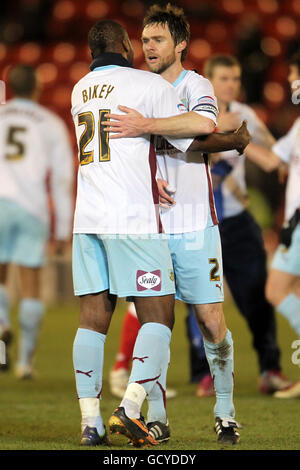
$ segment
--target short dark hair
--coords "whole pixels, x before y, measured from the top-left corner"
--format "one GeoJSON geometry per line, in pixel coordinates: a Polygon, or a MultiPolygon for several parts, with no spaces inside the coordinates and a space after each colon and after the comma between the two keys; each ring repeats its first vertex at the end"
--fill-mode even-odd
{"type": "Polygon", "coordinates": [[[188,48],[190,37],[190,26],[184,14],[184,10],[177,6],[169,3],[165,6],[158,5],[156,4],[151,6],[147,12],[145,17],[143,21],[143,28],[149,25],[154,24],[168,25],[169,30],[176,46],[176,45],[185,40],[187,44],[186,48],[182,51],[181,60],[183,62],[187,56],[188,48]]]}
{"type": "Polygon", "coordinates": [[[33,91],[35,90],[37,82],[36,75],[34,68],[28,65],[19,64],[10,70],[8,81],[14,95],[24,97],[30,97],[33,91]]]}
{"type": "Polygon", "coordinates": [[[289,65],[293,65],[297,66],[299,75],[300,73],[300,50],[296,51],[291,57],[289,61],[289,65]]]}
{"type": "Polygon", "coordinates": [[[102,20],[93,25],[88,34],[88,42],[93,58],[105,52],[114,52],[119,44],[121,44],[127,33],[124,27],[120,24],[114,21],[110,20],[102,20]]]}
{"type": "Polygon", "coordinates": [[[239,66],[241,69],[241,65],[240,63],[234,56],[230,55],[227,55],[218,54],[211,56],[204,64],[204,75],[209,78],[210,78],[214,75],[213,74],[215,67],[220,66],[230,67],[235,66],[239,66]]]}

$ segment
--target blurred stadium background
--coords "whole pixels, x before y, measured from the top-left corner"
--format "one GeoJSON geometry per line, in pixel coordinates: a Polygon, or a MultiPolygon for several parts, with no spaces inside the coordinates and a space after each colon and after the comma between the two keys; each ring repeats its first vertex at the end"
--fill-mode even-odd
{"type": "MultiPolygon", "coordinates": [[[[183,6],[191,26],[191,40],[188,57],[184,65],[186,69],[197,69],[201,74],[204,61],[213,53],[229,53],[237,56],[243,67],[243,89],[241,99],[251,105],[277,138],[285,133],[299,114],[299,107],[292,104],[287,79],[288,68],[287,60],[300,45],[300,0],[177,0],[177,4],[183,6]]],[[[61,116],[67,124],[74,147],[74,172],[77,164],[75,137],[70,111],[70,96],[74,84],[89,71],[90,56],[87,44],[87,32],[96,21],[106,18],[115,19],[127,28],[135,50],[135,67],[146,69],[140,39],[142,18],[148,6],[153,3],[168,3],[143,0],[6,0],[2,0],[0,22],[0,79],[5,81],[10,68],[19,63],[30,64],[36,68],[43,87],[41,103],[61,116]]],[[[10,419],[9,404],[11,399],[15,399],[18,418],[11,420],[11,429],[17,429],[26,438],[18,444],[13,431],[9,431],[7,448],[28,448],[40,423],[32,412],[28,428],[24,430],[22,418],[28,419],[28,412],[35,407],[29,400],[34,397],[41,416],[45,413],[46,423],[39,429],[40,438],[36,448],[48,448],[45,443],[49,432],[46,422],[51,423],[51,439],[71,431],[69,441],[78,431],[78,411],[72,398],[75,388],[73,381],[70,348],[77,325],[72,302],[71,259],[69,251],[64,258],[50,257],[48,266],[44,271],[43,296],[48,305],[60,303],[60,307],[47,318],[43,330],[38,368],[43,369],[39,376],[45,381],[35,388],[30,384],[22,385],[17,394],[12,376],[4,386],[3,417],[10,419]],[[59,411],[68,420],[68,428],[58,429],[59,423],[51,412],[60,400],[59,411]],[[54,353],[51,364],[49,354],[52,347],[54,353]],[[55,389],[56,377],[60,379],[60,385],[55,389]],[[56,322],[60,322],[61,329],[58,333],[56,322]],[[72,411],[67,408],[72,400],[72,411]],[[69,374],[65,380],[65,370],[69,374]]],[[[257,376],[254,354],[251,350],[249,334],[229,298],[224,309],[233,311],[234,321],[229,317],[229,325],[233,324],[233,331],[244,330],[236,349],[241,353],[237,360],[237,366],[240,376],[239,407],[249,413],[249,409],[258,411],[248,418],[248,424],[256,426],[250,441],[250,447],[257,448],[267,445],[262,439],[265,431],[261,423],[257,424],[256,417],[267,411],[269,427],[276,414],[268,397],[261,398],[257,408],[257,391],[255,379],[249,389],[249,381],[257,376]]],[[[247,176],[253,213],[265,230],[266,247],[270,253],[276,246],[276,232],[281,224],[284,186],[278,182],[277,173],[267,175],[248,162],[247,176]]],[[[205,426],[210,424],[212,402],[199,404],[187,387],[187,343],[179,337],[178,328],[175,337],[179,361],[184,371],[182,377],[186,386],[180,391],[202,411],[204,417],[202,434],[205,442],[205,426]]],[[[280,343],[283,348],[289,348],[294,336],[284,320],[279,319],[280,343]]],[[[116,333],[114,342],[109,344],[105,371],[106,377],[116,351],[118,327],[115,322],[110,339],[116,333]]],[[[285,435],[284,443],[278,439],[277,444],[270,444],[268,448],[296,448],[285,428],[281,430],[285,435]]],[[[293,405],[279,403],[279,409],[286,405],[286,420],[279,424],[282,428],[292,421],[297,409],[293,405]]],[[[286,372],[297,378],[297,370],[286,356],[286,372]]],[[[103,397],[108,400],[104,413],[108,416],[114,403],[106,390],[103,397]]],[[[15,274],[11,272],[11,297],[16,300],[15,274]]],[[[178,386],[176,373],[171,367],[171,386],[178,386]]],[[[191,420],[186,434],[196,427],[191,420]]],[[[126,308],[122,303],[117,316],[126,308]]],[[[169,402],[175,413],[177,404],[169,402]]],[[[277,435],[277,427],[273,433],[274,443],[277,435]]],[[[178,324],[184,328],[182,316],[178,324]]],[[[181,402],[184,411],[188,402],[181,402]]],[[[11,91],[7,88],[7,100],[11,91]]],[[[268,438],[271,443],[272,433],[268,438]]]]}

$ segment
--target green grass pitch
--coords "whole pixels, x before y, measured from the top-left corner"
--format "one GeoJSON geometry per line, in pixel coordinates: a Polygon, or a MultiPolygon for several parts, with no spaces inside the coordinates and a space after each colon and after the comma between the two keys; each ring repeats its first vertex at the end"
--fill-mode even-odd
{"type": "MultiPolygon", "coordinates": [[[[40,337],[36,366],[38,377],[35,381],[18,381],[14,376],[12,371],[0,375],[0,450],[79,450],[80,426],[79,408],[76,396],[72,365],[72,345],[78,322],[78,302],[73,303],[48,308],[40,337]]],[[[258,372],[256,355],[251,346],[251,338],[245,323],[230,299],[224,305],[228,326],[232,332],[235,344],[235,403],[237,420],[243,424],[244,428],[241,432],[242,442],[235,448],[242,450],[300,450],[300,441],[299,400],[281,400],[259,394],[257,387],[258,372]]],[[[214,398],[198,399],[195,395],[195,386],[189,383],[188,343],[186,337],[184,321],[185,317],[185,307],[177,302],[176,309],[176,322],[173,335],[171,353],[171,364],[169,372],[169,386],[177,390],[179,396],[168,401],[167,406],[172,435],[170,442],[154,450],[210,450],[219,449],[213,429],[213,412],[214,398]]],[[[119,401],[110,394],[108,383],[108,372],[113,363],[117,347],[122,319],[126,306],[125,302],[119,302],[106,340],[103,392],[101,407],[103,417],[106,422],[119,401]]],[[[285,320],[278,316],[278,338],[282,353],[282,363],[284,371],[291,379],[300,380],[300,368],[291,361],[292,350],[291,345],[296,336],[285,320]]],[[[125,450],[129,448],[125,439],[118,436],[114,440],[114,448],[125,450]]],[[[16,311],[13,317],[15,331],[17,331],[16,311]]],[[[15,343],[11,351],[14,359],[16,355],[15,343]]]]}

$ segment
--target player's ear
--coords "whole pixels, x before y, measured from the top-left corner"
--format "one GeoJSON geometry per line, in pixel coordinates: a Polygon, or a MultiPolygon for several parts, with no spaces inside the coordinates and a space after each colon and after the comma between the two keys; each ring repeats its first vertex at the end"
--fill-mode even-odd
{"type": "Polygon", "coordinates": [[[129,37],[125,37],[122,41],[122,45],[125,53],[126,53],[127,59],[131,64],[133,61],[133,49],[129,37]]]}
{"type": "Polygon", "coordinates": [[[187,45],[187,41],[185,40],[184,40],[177,44],[177,45],[175,49],[176,52],[181,53],[186,49],[187,45]]]}

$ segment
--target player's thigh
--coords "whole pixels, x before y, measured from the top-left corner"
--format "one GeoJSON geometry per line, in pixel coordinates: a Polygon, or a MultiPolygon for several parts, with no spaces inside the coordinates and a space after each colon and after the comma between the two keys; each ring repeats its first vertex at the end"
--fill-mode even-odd
{"type": "Polygon", "coordinates": [[[29,268],[37,269],[43,266],[46,260],[46,246],[49,236],[49,229],[47,224],[21,208],[16,211],[16,237],[15,244],[12,256],[12,263],[29,268]]]}
{"type": "Polygon", "coordinates": [[[151,297],[135,297],[134,300],[135,305],[139,321],[142,325],[149,322],[156,322],[164,324],[172,330],[174,325],[174,304],[175,302],[174,295],[165,295],[167,296],[151,297]]]}
{"type": "Polygon", "coordinates": [[[173,262],[176,282],[176,298],[187,303],[194,304],[204,304],[220,302],[224,301],[223,286],[223,277],[222,252],[219,231],[217,226],[213,226],[200,231],[175,235],[171,235],[169,241],[169,246],[173,262]]]}
{"type": "Polygon", "coordinates": [[[211,304],[194,305],[194,310],[197,321],[202,332],[205,338],[209,341],[217,343],[223,340],[226,334],[227,329],[224,315],[222,303],[209,303],[211,304]]]}
{"type": "Polygon", "coordinates": [[[105,247],[108,261],[110,292],[120,297],[158,297],[171,295],[175,293],[174,277],[172,262],[166,239],[158,235],[127,235],[105,236],[101,235],[101,239],[105,247]]]}
{"type": "Polygon", "coordinates": [[[72,254],[72,268],[74,292],[76,296],[94,294],[105,291],[109,289],[109,278],[107,257],[105,248],[102,241],[95,234],[83,234],[79,233],[73,235],[72,254]]]}

